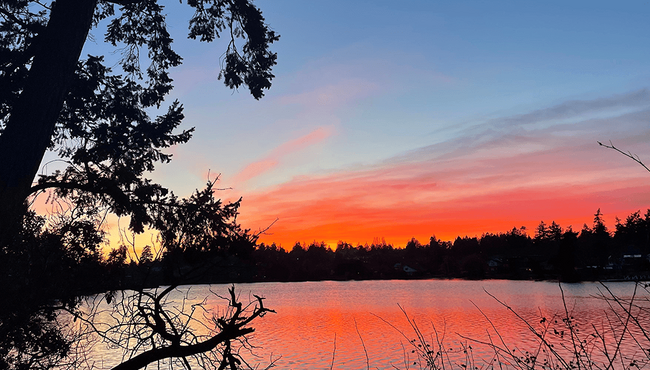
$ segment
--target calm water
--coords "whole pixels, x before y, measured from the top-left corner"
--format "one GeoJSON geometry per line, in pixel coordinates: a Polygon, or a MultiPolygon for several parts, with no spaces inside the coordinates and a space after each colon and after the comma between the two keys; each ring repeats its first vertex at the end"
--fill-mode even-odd
{"type": "MultiPolygon", "coordinates": [[[[526,324],[488,294],[492,294],[523,317],[536,329],[540,330],[544,324],[552,323],[548,337],[557,342],[558,350],[562,350],[559,336],[564,328],[561,320],[565,311],[561,291],[557,283],[546,282],[512,281],[421,280],[417,281],[377,281],[270,283],[240,284],[236,286],[244,303],[254,294],[266,297],[265,305],[277,311],[253,322],[256,331],[250,338],[250,343],[255,347],[252,352],[243,352],[248,362],[263,367],[276,360],[276,369],[366,369],[368,365],[372,369],[418,369],[418,360],[408,340],[417,338],[399,305],[417,325],[430,343],[436,343],[435,330],[447,353],[446,362],[450,367],[459,368],[469,355],[480,369],[492,359],[493,353],[488,346],[469,341],[460,336],[482,341],[498,340],[500,335],[508,347],[517,351],[534,350],[537,343],[526,324]],[[463,351],[463,344],[472,346],[467,356],[463,351]]],[[[589,335],[595,328],[602,333],[610,333],[618,328],[616,319],[606,301],[597,298],[605,289],[598,283],[563,284],[566,308],[575,319],[580,335],[592,345],[594,337],[589,335]]],[[[205,307],[222,313],[227,303],[212,293],[216,293],[226,296],[229,285],[200,285],[182,288],[175,296],[180,301],[184,297],[191,303],[207,299],[205,307]]],[[[608,287],[618,296],[624,298],[632,297],[634,283],[607,283],[608,287]]],[[[102,363],[110,364],[115,361],[117,355],[108,350],[98,352],[102,363]]],[[[634,343],[626,343],[627,354],[640,353],[634,343]]]]}

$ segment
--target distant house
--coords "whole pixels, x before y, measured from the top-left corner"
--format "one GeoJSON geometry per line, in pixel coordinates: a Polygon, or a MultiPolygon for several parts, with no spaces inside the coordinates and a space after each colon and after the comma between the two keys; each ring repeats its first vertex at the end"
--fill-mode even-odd
{"type": "Polygon", "coordinates": [[[643,258],[643,256],[640,251],[639,248],[633,245],[629,245],[623,254],[623,258],[624,262],[637,261],[643,258]]]}
{"type": "Polygon", "coordinates": [[[504,265],[503,259],[499,257],[493,257],[487,262],[490,271],[492,272],[496,272],[501,269],[504,265]]]}
{"type": "Polygon", "coordinates": [[[414,273],[418,271],[406,265],[404,265],[402,269],[403,269],[403,271],[407,273],[409,276],[414,274],[414,273]]]}
{"type": "Polygon", "coordinates": [[[406,265],[402,265],[401,263],[395,263],[394,268],[396,270],[401,270],[408,274],[410,276],[417,272],[417,270],[410,267],[406,265]]]}

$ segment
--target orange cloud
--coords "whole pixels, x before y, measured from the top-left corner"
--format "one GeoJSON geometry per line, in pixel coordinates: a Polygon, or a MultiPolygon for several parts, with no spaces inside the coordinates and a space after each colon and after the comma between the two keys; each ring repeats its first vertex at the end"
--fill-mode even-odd
{"type": "Polygon", "coordinates": [[[542,220],[580,229],[583,223],[591,224],[595,212],[600,207],[610,228],[614,228],[614,216],[625,217],[631,212],[650,207],[650,174],[625,157],[597,145],[596,140],[612,139],[617,145],[631,150],[647,148],[650,132],[647,126],[650,115],[646,101],[638,97],[648,94],[643,91],[594,102],[570,102],[544,110],[469,127],[451,140],[412,151],[372,166],[317,176],[306,176],[269,188],[245,194],[240,219],[246,228],[262,228],[280,218],[260,241],[280,243],[288,249],[296,242],[324,241],[333,245],[339,240],[355,243],[371,242],[376,236],[396,245],[403,245],[413,236],[425,243],[431,235],[447,240],[466,235],[473,236],[488,232],[504,232],[514,227],[525,226],[532,229],[542,220]],[[636,108],[616,115],[602,108],[606,102],[618,111],[621,106],[636,108]],[[571,116],[572,111],[590,118],[571,116]]]}
{"type": "Polygon", "coordinates": [[[277,242],[289,248],[296,242],[324,241],[333,244],[340,240],[356,243],[370,242],[377,237],[383,237],[389,242],[400,246],[413,236],[425,242],[433,235],[446,240],[465,235],[480,235],[486,232],[504,232],[514,227],[525,226],[532,230],[541,220],[558,222],[565,227],[570,225],[579,230],[583,223],[591,224],[592,216],[599,207],[606,215],[609,226],[613,228],[613,216],[624,217],[630,212],[650,205],[650,196],[647,191],[647,180],[640,177],[623,182],[615,181],[582,187],[558,185],[499,190],[484,194],[464,196],[462,189],[452,197],[435,201],[418,201],[403,188],[391,191],[388,183],[384,193],[369,194],[380,184],[358,183],[351,187],[345,182],[335,184],[325,181],[319,185],[312,181],[308,184],[319,193],[330,193],[319,199],[313,199],[306,193],[312,193],[306,187],[286,185],[266,194],[246,197],[241,220],[249,227],[254,223],[260,225],[276,216],[280,219],[261,240],[265,242],[277,242]],[[384,197],[388,195],[403,198],[399,200],[384,199],[380,202],[371,202],[377,197],[384,197]],[[366,191],[362,190],[364,184],[368,187],[366,191]],[[251,205],[254,210],[247,209],[251,205]]]}

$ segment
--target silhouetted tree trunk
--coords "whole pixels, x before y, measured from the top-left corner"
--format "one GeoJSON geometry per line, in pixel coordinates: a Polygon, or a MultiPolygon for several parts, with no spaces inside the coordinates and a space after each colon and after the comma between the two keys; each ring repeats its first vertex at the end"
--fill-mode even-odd
{"type": "Polygon", "coordinates": [[[35,43],[31,68],[22,92],[12,110],[11,115],[4,130],[0,136],[0,243],[4,240],[12,226],[20,219],[24,202],[30,193],[30,188],[46,150],[50,144],[55,124],[59,115],[84,44],[92,22],[96,0],[57,0],[54,4],[47,27],[35,43]]]}

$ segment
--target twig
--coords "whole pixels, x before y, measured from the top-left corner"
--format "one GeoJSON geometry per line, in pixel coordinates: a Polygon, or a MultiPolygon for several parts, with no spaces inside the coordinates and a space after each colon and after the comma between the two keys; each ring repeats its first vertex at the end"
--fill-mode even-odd
{"type": "Polygon", "coordinates": [[[260,229],[259,232],[255,233],[253,236],[257,238],[258,237],[261,235],[269,235],[266,233],[278,220],[279,222],[279,218],[276,218],[273,222],[263,229],[260,229]]]}
{"type": "Polygon", "coordinates": [[[368,370],[370,369],[369,364],[369,358],[367,350],[365,344],[361,335],[358,328],[357,324],[356,319],[354,319],[355,329],[361,341],[362,346],[365,354],[367,367],[368,370]]]}
{"type": "MultiPolygon", "coordinates": [[[[643,347],[638,340],[629,329],[629,323],[632,319],[641,330],[644,336],[648,339],[646,332],[636,318],[632,314],[632,309],[638,286],[638,282],[635,286],[632,297],[630,301],[628,309],[623,305],[619,298],[615,296],[607,286],[601,282],[601,284],[607,291],[617,305],[626,313],[625,322],[624,322],[611,304],[609,299],[606,300],[612,311],[623,325],[623,330],[619,339],[616,343],[614,354],[610,362],[608,367],[613,366],[613,362],[618,352],[619,354],[626,331],[630,333],[630,337],[634,340],[639,347],[643,349],[643,347]]],[[[623,357],[621,353],[620,357],[623,357]]]]}
{"type": "Polygon", "coordinates": [[[334,333],[334,343],[333,347],[332,358],[330,368],[330,370],[334,369],[333,368],[335,358],[336,346],[336,333],[334,333]]]}
{"type": "Polygon", "coordinates": [[[488,295],[494,299],[503,306],[528,327],[529,330],[540,340],[544,343],[544,345],[555,358],[560,362],[562,367],[566,369],[571,368],[571,365],[560,355],[546,339],[544,336],[543,336],[532,327],[529,322],[520,315],[513,309],[505,303],[501,301],[495,296],[490,293],[486,290],[484,290],[488,295]]]}
{"type": "Polygon", "coordinates": [[[561,297],[565,313],[565,323],[569,330],[571,337],[571,341],[573,348],[573,353],[579,370],[581,369],[581,362],[580,357],[576,343],[576,335],[575,331],[573,327],[573,317],[570,316],[566,303],[566,299],[564,293],[561,283],[557,283],[561,293],[561,297]]]}
{"type": "Polygon", "coordinates": [[[631,159],[643,167],[646,171],[650,172],[650,168],[649,168],[642,162],[638,156],[638,155],[633,154],[630,152],[625,152],[614,146],[610,139],[610,145],[608,145],[604,144],[599,141],[597,141],[599,145],[604,147],[607,148],[612,149],[631,159]]]}

